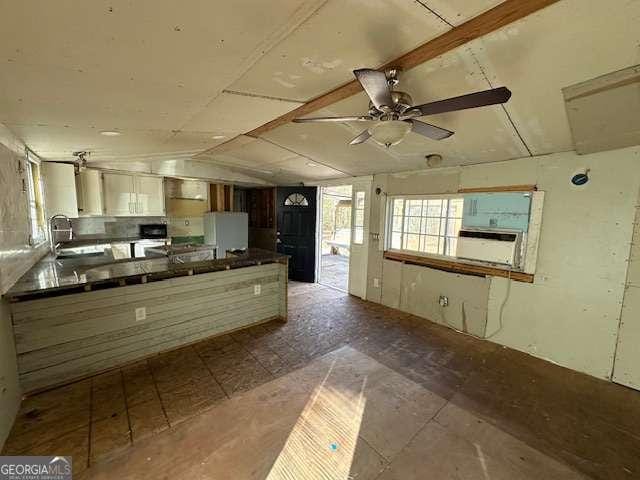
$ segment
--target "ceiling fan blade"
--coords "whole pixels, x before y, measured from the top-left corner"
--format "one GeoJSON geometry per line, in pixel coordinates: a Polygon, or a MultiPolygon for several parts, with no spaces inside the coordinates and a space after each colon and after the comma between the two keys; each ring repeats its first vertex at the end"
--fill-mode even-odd
{"type": "Polygon", "coordinates": [[[297,118],[292,120],[293,122],[298,123],[325,122],[339,122],[362,121],[369,121],[374,119],[369,116],[343,116],[341,117],[324,117],[302,118],[297,118]]]}
{"type": "Polygon", "coordinates": [[[443,100],[428,103],[412,107],[409,113],[417,110],[421,111],[421,115],[430,115],[473,108],[503,103],[507,102],[511,96],[510,90],[505,87],[498,88],[464,95],[443,100]]]}
{"type": "Polygon", "coordinates": [[[368,69],[360,69],[352,71],[371,100],[375,107],[380,111],[382,106],[393,107],[393,102],[388,82],[385,73],[376,70],[368,69]]]}
{"type": "Polygon", "coordinates": [[[445,129],[423,122],[416,120],[405,120],[405,122],[411,123],[413,132],[424,136],[431,139],[440,140],[447,138],[454,134],[454,132],[445,129]]]}
{"type": "Polygon", "coordinates": [[[368,140],[371,136],[371,134],[368,129],[366,130],[365,130],[357,136],[350,141],[350,145],[354,145],[363,143],[368,140]]]}

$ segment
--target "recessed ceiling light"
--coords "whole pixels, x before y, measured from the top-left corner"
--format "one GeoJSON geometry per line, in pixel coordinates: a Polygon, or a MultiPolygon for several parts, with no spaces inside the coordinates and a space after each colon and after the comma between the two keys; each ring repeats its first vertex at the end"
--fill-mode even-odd
{"type": "Polygon", "coordinates": [[[117,136],[121,135],[121,132],[115,131],[101,131],[100,134],[106,136],[117,136]]]}
{"type": "Polygon", "coordinates": [[[318,165],[314,163],[310,162],[306,162],[308,163],[306,165],[310,167],[317,167],[318,165]]]}
{"type": "Polygon", "coordinates": [[[215,140],[218,140],[226,138],[226,135],[213,135],[211,138],[215,140]]]}

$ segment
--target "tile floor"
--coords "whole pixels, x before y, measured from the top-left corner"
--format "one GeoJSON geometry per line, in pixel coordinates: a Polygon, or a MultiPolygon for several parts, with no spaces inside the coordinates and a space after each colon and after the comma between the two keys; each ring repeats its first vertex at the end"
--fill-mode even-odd
{"type": "MultiPolygon", "coordinates": [[[[404,437],[398,432],[369,451],[366,442],[357,442],[356,450],[369,458],[383,457],[388,468],[394,458],[423,458],[423,466],[439,473],[431,478],[477,478],[469,472],[452,472],[414,448],[417,441],[460,448],[460,465],[466,465],[466,454],[474,445],[465,440],[502,434],[565,466],[594,478],[613,479],[640,478],[640,393],[617,385],[568,370],[496,344],[466,336],[408,314],[360,300],[319,285],[291,283],[289,295],[289,323],[272,322],[161,355],[127,367],[27,398],[5,446],[5,454],[73,454],[75,473],[91,477],[93,471],[113,464],[112,458],[128,458],[160,439],[173,437],[208,412],[245,407],[244,425],[234,427],[233,436],[216,439],[212,433],[207,442],[233,442],[245,426],[252,432],[260,403],[242,401],[253,394],[266,401],[265,390],[286,380],[288,386],[302,368],[327,354],[339,355],[345,345],[388,369],[386,379],[396,374],[446,403],[436,422],[411,440],[412,422],[398,416],[397,405],[375,407],[371,402],[364,417],[377,416],[405,425],[404,437]],[[458,414],[450,418],[443,415],[457,409],[458,414]]],[[[309,395],[305,391],[303,405],[283,403],[261,419],[291,429],[309,395]]],[[[252,454],[248,473],[233,478],[258,478],[250,472],[263,471],[274,458],[252,454]]],[[[421,474],[401,468],[402,462],[379,478],[425,478],[421,474]]],[[[489,463],[503,462],[511,450],[494,448],[487,453],[489,463]]],[[[203,455],[212,462],[200,449],[213,446],[193,444],[193,455],[203,455]]],[[[228,422],[218,415],[209,429],[228,422]]],[[[371,434],[384,436],[385,428],[371,434]]],[[[512,478],[533,478],[523,474],[512,478]]]]}

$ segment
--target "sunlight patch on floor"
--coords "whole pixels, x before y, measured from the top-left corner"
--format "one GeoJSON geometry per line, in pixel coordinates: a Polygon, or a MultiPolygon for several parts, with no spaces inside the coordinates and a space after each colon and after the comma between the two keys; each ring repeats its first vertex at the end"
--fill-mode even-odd
{"type": "Polygon", "coordinates": [[[297,420],[266,480],[313,480],[317,479],[330,480],[347,480],[351,469],[365,407],[364,389],[366,384],[366,377],[359,389],[348,387],[338,387],[330,385],[327,381],[334,366],[316,389],[297,420]]]}

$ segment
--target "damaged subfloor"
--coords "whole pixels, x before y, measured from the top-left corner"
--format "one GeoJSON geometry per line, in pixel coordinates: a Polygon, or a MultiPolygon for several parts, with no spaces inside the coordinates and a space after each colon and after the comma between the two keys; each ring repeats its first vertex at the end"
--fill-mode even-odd
{"type": "Polygon", "coordinates": [[[289,323],[273,322],[176,350],[127,367],[27,398],[5,447],[5,454],[43,454],[72,455],[76,478],[131,478],[336,479],[543,478],[640,478],[640,393],[545,362],[513,350],[452,331],[408,314],[363,301],[319,285],[293,283],[289,290],[289,323]]]}

